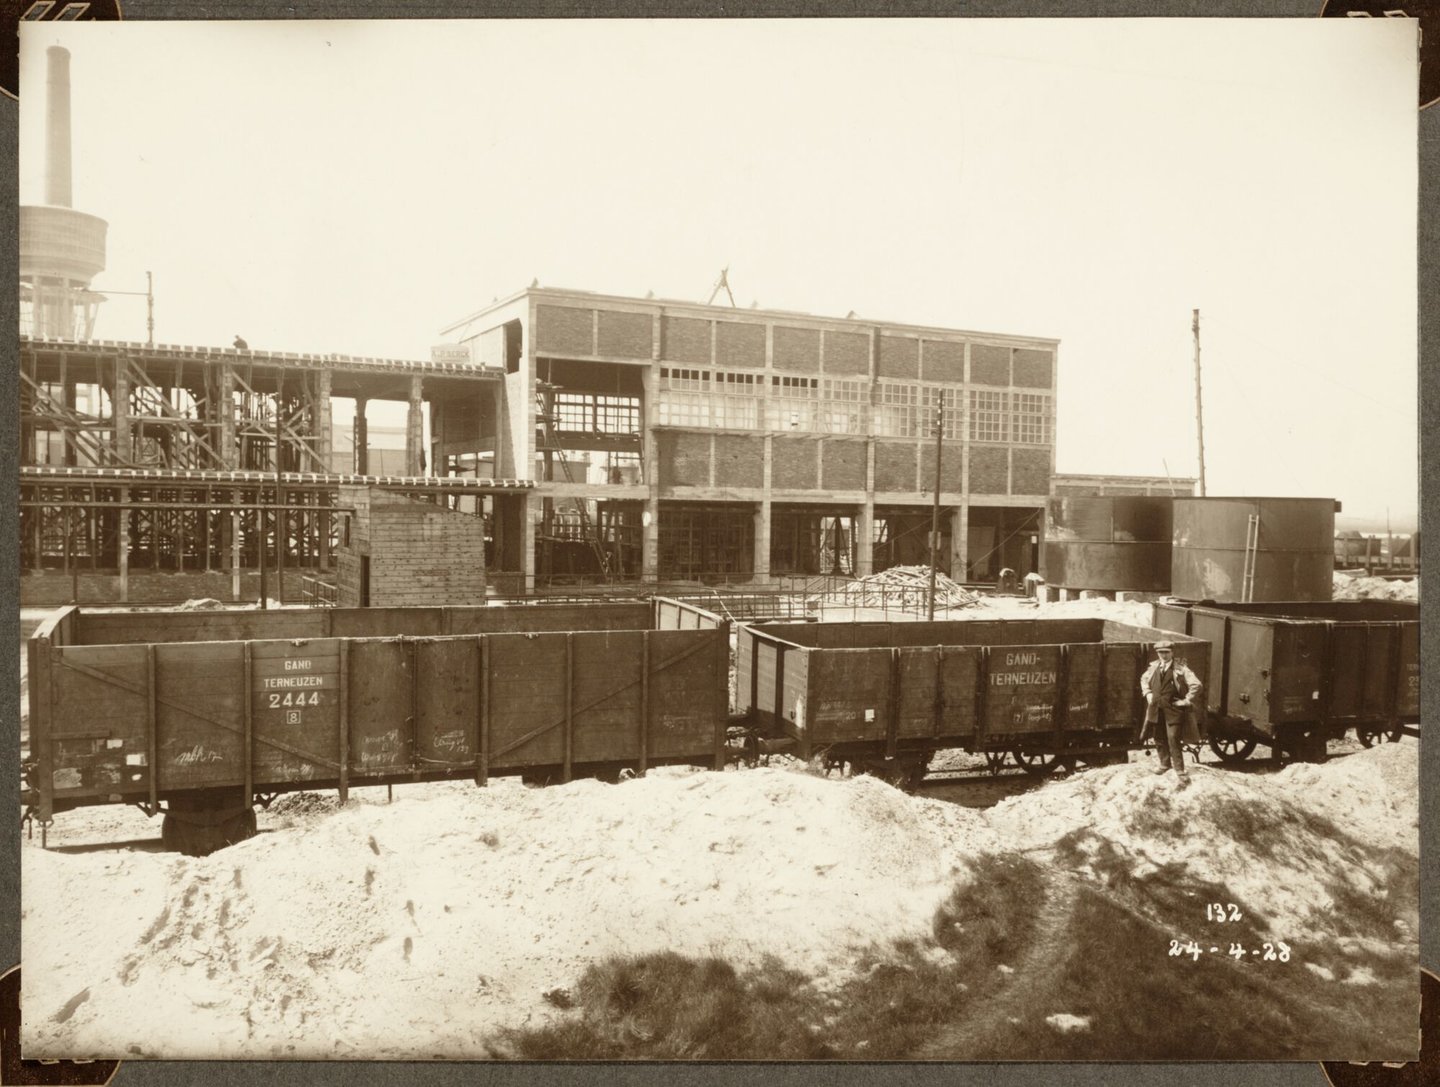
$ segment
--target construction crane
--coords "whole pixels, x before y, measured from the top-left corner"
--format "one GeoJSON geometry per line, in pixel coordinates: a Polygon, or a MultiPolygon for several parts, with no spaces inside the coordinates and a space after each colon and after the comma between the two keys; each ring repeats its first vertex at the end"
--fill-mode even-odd
{"type": "Polygon", "coordinates": [[[738,308],[732,291],[728,281],[728,266],[725,266],[721,271],[707,301],[707,305],[713,304],[722,287],[728,297],[732,308],[738,308]]]}

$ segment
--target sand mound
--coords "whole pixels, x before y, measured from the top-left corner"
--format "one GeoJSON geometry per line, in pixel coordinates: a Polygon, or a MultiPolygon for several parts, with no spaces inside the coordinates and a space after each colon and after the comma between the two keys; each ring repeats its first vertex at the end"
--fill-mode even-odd
{"type": "Polygon", "coordinates": [[[1417,744],[1384,745],[1324,766],[1296,767],[1271,777],[1198,769],[1188,790],[1138,764],[1088,771],[983,812],[905,795],[868,777],[841,780],[774,768],[718,773],[661,769],[618,786],[587,782],[536,790],[505,780],[482,790],[463,783],[396,791],[395,804],[361,798],[338,812],[298,802],[262,836],[201,860],[162,854],[62,854],[24,850],[24,1046],[27,1056],[306,1057],[478,1057],[500,1028],[533,1024],[557,1013],[544,994],[572,987],[588,964],[618,953],[667,950],[752,964],[769,955],[831,987],[847,977],[858,950],[928,936],[937,905],[990,853],[1021,849],[1052,867],[1068,856],[1078,877],[1101,885],[1118,858],[1136,876],[1170,873],[1190,887],[1223,884],[1283,940],[1302,930],[1313,941],[1334,930],[1334,896],[1345,890],[1382,902],[1381,853],[1417,854],[1417,744]]]}
{"type": "Polygon", "coordinates": [[[1036,794],[1004,800],[989,813],[989,824],[1000,836],[1022,848],[1037,849],[1055,845],[1078,831],[1084,836],[1083,850],[1093,855],[1102,841],[1132,860],[1131,873],[1142,876],[1168,865],[1182,865],[1188,879],[1225,885],[1281,939],[1301,929],[1312,936],[1335,932],[1346,920],[1334,915],[1335,896],[1348,887],[1365,896],[1384,895],[1383,867],[1375,862],[1377,851],[1390,848],[1418,857],[1418,746],[1411,744],[1385,745],[1323,765],[1296,766],[1270,778],[1192,765],[1189,786],[1180,790],[1173,774],[1156,776],[1144,762],[1101,769],[1047,787],[1036,794]]]}
{"type": "Polygon", "coordinates": [[[587,963],[615,953],[668,950],[754,962],[769,954],[820,979],[849,963],[851,949],[923,934],[968,857],[994,843],[979,815],[950,805],[910,798],[868,776],[844,781],[764,768],[741,773],[659,772],[614,787],[589,781],[539,790],[508,784],[350,808],[197,860],[136,854],[119,861],[27,851],[26,901],[44,905],[26,918],[26,1054],[306,1057],[484,1055],[483,1038],[547,1012],[544,992],[572,985],[587,963]],[[156,1023],[182,1024],[157,1047],[156,1023]]]}
{"type": "Polygon", "coordinates": [[[1418,601],[1420,591],[1419,578],[1394,580],[1378,577],[1336,573],[1333,579],[1333,598],[1339,600],[1372,599],[1406,601],[1418,601]]]}

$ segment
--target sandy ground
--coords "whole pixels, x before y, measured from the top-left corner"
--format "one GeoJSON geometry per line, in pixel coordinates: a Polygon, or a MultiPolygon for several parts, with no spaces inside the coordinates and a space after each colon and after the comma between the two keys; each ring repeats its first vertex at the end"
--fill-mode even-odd
{"type": "Polygon", "coordinates": [[[1414,903],[1390,902],[1369,859],[1389,850],[1418,854],[1417,744],[1407,741],[1264,777],[1198,767],[1187,789],[1136,764],[1086,771],[980,812],[899,792],[871,778],[823,778],[799,769],[663,770],[613,786],[587,781],[537,790],[511,782],[430,786],[361,791],[346,809],[296,799],[265,816],[261,836],[201,860],[145,851],[76,853],[23,849],[24,1050],[28,1056],[408,1058],[484,1056],[497,1031],[558,1015],[544,994],[573,987],[586,964],[617,953],[669,950],[753,963],[770,954],[830,987],[845,979],[858,951],[927,934],[936,907],[982,856],[1006,848],[1052,858],[1057,841],[1081,834],[1075,879],[1099,880],[1090,863],[1102,849],[1140,875],[1167,864],[1187,880],[1228,885],[1264,930],[1304,951],[1324,940],[1329,984],[1363,986],[1366,977],[1335,964],[1336,941],[1358,939],[1418,958],[1414,903]],[[1338,884],[1381,904],[1383,928],[1356,936],[1332,907],[1338,884]],[[1237,818],[1285,837],[1281,852],[1266,833],[1238,842],[1232,832],[1237,818]]]}

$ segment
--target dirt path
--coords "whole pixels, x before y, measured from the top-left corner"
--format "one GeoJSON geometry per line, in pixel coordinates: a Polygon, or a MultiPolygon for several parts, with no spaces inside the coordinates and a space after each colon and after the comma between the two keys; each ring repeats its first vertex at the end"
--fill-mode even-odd
{"type": "MultiPolygon", "coordinates": [[[[944,1031],[912,1058],[920,1060],[965,1060],[974,1058],[1008,1021],[1033,1020],[1038,1009],[1044,1007],[1047,994],[1054,994],[1066,956],[1066,949],[1080,892],[1079,882],[1068,873],[1051,873],[1046,878],[1043,901],[1038,906],[1032,940],[1013,961],[997,965],[994,978],[987,984],[972,987],[967,995],[964,1018],[944,1031]]],[[[1050,858],[1035,857],[1044,866],[1050,858]]]]}

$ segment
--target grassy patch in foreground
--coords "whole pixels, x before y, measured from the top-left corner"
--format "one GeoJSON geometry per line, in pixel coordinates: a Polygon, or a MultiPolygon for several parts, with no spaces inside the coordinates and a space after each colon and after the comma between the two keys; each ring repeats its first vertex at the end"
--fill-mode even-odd
{"type": "Polygon", "coordinates": [[[1087,851],[1099,885],[1040,867],[1018,854],[987,856],[937,911],[929,938],[874,951],[854,962],[855,977],[831,993],[772,960],[744,971],[715,958],[694,959],[671,953],[619,958],[589,967],[573,993],[551,994],[566,1016],[541,1028],[508,1032],[494,1055],[527,1060],[1187,1060],[1386,1059],[1414,1047],[1419,972],[1410,968],[1408,985],[1379,958],[1363,963],[1395,985],[1356,986],[1323,979],[1305,966],[1307,948],[1299,937],[1291,961],[1237,960],[1222,952],[1231,939],[1251,947],[1264,938],[1252,924],[1224,925],[1221,953],[1194,958],[1167,954],[1179,918],[1203,915],[1204,901],[1235,901],[1226,888],[1190,881],[1176,866],[1138,876],[1103,848],[1087,851]]]}

